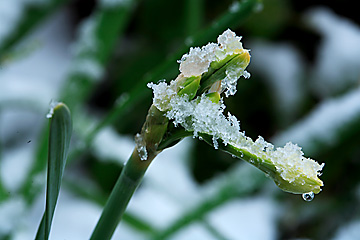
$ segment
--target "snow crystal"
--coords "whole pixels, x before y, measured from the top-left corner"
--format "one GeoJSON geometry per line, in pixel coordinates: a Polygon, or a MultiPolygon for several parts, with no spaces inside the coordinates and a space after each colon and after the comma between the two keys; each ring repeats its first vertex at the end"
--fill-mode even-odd
{"type": "Polygon", "coordinates": [[[199,76],[207,72],[212,62],[216,61],[220,61],[226,58],[227,56],[237,54],[245,54],[243,55],[239,55],[238,61],[234,61],[227,67],[225,72],[226,76],[221,82],[221,89],[225,92],[226,98],[230,95],[234,95],[236,91],[237,80],[242,76],[249,79],[250,75],[245,69],[248,64],[250,56],[248,50],[243,49],[241,41],[241,37],[236,36],[236,34],[229,29],[222,34],[217,39],[218,43],[209,43],[201,48],[197,47],[191,48],[188,54],[184,54],[179,61],[180,65],[179,69],[183,77],[199,76]]]}
{"type": "Polygon", "coordinates": [[[193,48],[193,47],[190,48],[190,52],[187,54],[183,55],[180,61],[179,60],[180,64],[179,70],[183,73],[185,77],[198,76],[199,76],[207,71],[209,67],[211,62],[216,60],[216,57],[214,53],[215,49],[218,48],[218,45],[214,43],[209,43],[208,45],[204,46],[201,48],[197,47],[193,48]]]}
{"type": "Polygon", "coordinates": [[[232,65],[229,66],[226,70],[226,77],[221,81],[221,85],[222,89],[226,89],[225,94],[226,97],[228,97],[235,94],[237,90],[237,82],[240,77],[243,76],[246,78],[250,78],[250,74],[241,67],[242,63],[243,62],[236,62],[236,64],[232,65]]]}
{"type": "Polygon", "coordinates": [[[50,119],[50,117],[51,119],[54,113],[54,109],[59,103],[59,102],[52,100],[50,104],[50,108],[48,114],[47,112],[46,118],[50,119]]]}
{"type": "Polygon", "coordinates": [[[189,101],[184,97],[176,96],[171,99],[169,104],[170,110],[166,112],[166,116],[176,125],[182,125],[186,130],[194,132],[194,136],[198,136],[198,133],[205,133],[211,135],[216,139],[221,139],[226,144],[230,142],[233,142],[244,136],[242,133],[238,132],[239,126],[238,121],[235,121],[232,115],[230,120],[223,115],[225,107],[224,103],[215,104],[204,95],[202,95],[199,102],[195,101],[189,101]]]}
{"type": "MultiPolygon", "coordinates": [[[[244,50],[241,41],[242,37],[236,35],[234,32],[229,29],[225,31],[224,32],[224,33],[220,35],[217,39],[221,49],[225,49],[227,51],[225,51],[227,55],[230,55],[234,53],[240,53],[244,50]]],[[[220,54],[224,52],[220,50],[220,54]]]]}
{"type": "MultiPolygon", "coordinates": [[[[199,76],[208,71],[211,62],[215,61],[219,61],[223,60],[226,56],[234,54],[239,54],[243,52],[248,51],[243,49],[242,43],[240,41],[241,37],[236,36],[236,34],[229,29],[222,34],[218,37],[218,43],[210,43],[200,48],[199,47],[191,48],[190,49],[189,53],[183,55],[181,60],[177,61],[180,63],[179,71],[183,74],[184,77],[199,76]]],[[[234,75],[237,77],[235,81],[242,75],[237,73],[234,75]]],[[[229,78],[231,75],[229,73],[229,78]]]]}
{"type": "Polygon", "coordinates": [[[165,81],[162,81],[157,84],[151,83],[146,84],[149,88],[153,89],[153,96],[154,94],[153,100],[153,104],[161,111],[166,111],[169,107],[169,105],[170,99],[176,95],[176,92],[174,88],[175,82],[176,81],[171,81],[170,85],[169,87],[165,81]]]}
{"type": "Polygon", "coordinates": [[[144,161],[148,159],[148,155],[146,147],[142,136],[138,133],[137,135],[136,133],[135,140],[136,146],[138,153],[139,156],[142,161],[144,161]]]}
{"type": "MultiPolygon", "coordinates": [[[[230,144],[241,150],[245,150],[259,158],[270,162],[275,165],[278,172],[283,179],[291,183],[302,177],[312,178],[316,179],[323,166],[311,159],[304,157],[300,147],[291,143],[287,143],[283,148],[278,148],[274,150],[274,146],[260,137],[255,142],[250,138],[245,136],[243,132],[240,132],[240,128],[239,121],[229,113],[227,117],[223,114],[225,107],[221,100],[219,104],[214,103],[204,95],[192,101],[183,96],[174,95],[169,99],[167,99],[168,107],[161,106],[167,110],[165,114],[168,119],[172,120],[175,126],[181,125],[188,131],[193,131],[194,137],[198,137],[199,133],[204,133],[213,136],[214,147],[217,148],[219,138],[225,145],[230,144]]],[[[171,86],[166,87],[162,81],[157,89],[153,84],[152,87],[158,91],[157,96],[166,95],[167,90],[171,86]],[[164,91],[162,94],[160,88],[164,91]]],[[[158,98],[153,102],[160,102],[158,98]]]]}

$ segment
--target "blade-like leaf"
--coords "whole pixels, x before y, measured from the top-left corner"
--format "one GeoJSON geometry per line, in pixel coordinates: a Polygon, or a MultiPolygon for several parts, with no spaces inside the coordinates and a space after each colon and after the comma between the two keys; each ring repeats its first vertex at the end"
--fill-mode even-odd
{"type": "Polygon", "coordinates": [[[52,221],[60,189],[61,181],[67,157],[72,130],[72,124],[70,112],[67,106],[62,103],[57,103],[51,110],[52,114],[50,122],[49,144],[48,155],[47,189],[46,190],[46,206],[44,214],[37,232],[36,239],[48,239],[52,221]]]}

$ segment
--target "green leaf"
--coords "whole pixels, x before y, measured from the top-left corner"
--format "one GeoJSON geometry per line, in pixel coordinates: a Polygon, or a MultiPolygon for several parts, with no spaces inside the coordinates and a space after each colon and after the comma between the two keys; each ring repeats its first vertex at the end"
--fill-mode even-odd
{"type": "Polygon", "coordinates": [[[47,177],[46,200],[46,205],[44,214],[37,232],[36,239],[48,239],[51,227],[53,217],[58,197],[60,189],[61,182],[66,161],[72,132],[72,124],[70,112],[67,106],[62,103],[57,103],[52,109],[52,116],[50,122],[49,144],[48,155],[48,168],[47,177]]]}

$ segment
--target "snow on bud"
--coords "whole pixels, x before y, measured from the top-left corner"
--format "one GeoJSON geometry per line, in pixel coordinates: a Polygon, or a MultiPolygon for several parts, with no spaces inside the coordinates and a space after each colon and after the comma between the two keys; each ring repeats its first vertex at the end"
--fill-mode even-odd
{"type": "Polygon", "coordinates": [[[189,53],[184,55],[180,61],[180,75],[169,84],[162,82],[155,84],[151,83],[147,86],[152,88],[154,93],[153,104],[163,115],[177,127],[181,126],[188,132],[192,132],[195,138],[199,135],[215,148],[224,150],[252,164],[267,174],[279,187],[285,191],[298,194],[319,193],[324,183],[318,178],[324,165],[320,165],[312,159],[304,157],[300,147],[290,142],[281,148],[275,148],[260,136],[255,142],[240,131],[240,124],[236,117],[230,114],[224,115],[225,106],[220,95],[223,91],[226,97],[235,94],[237,81],[242,76],[247,78],[251,75],[245,70],[250,61],[250,52],[242,47],[241,38],[229,29],[218,37],[218,43],[210,43],[200,48],[191,48],[189,53]]]}

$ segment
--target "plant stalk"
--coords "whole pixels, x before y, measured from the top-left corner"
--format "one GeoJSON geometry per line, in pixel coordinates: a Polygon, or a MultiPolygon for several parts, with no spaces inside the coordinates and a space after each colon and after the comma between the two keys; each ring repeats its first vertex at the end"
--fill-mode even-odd
{"type": "Polygon", "coordinates": [[[133,194],[137,188],[140,184],[143,177],[149,165],[156,155],[151,155],[146,161],[142,161],[139,156],[137,149],[135,149],[127,162],[124,167],[111,193],[105,206],[101,216],[94,230],[90,239],[93,240],[105,240],[111,238],[118,224],[122,217],[133,194]]]}

